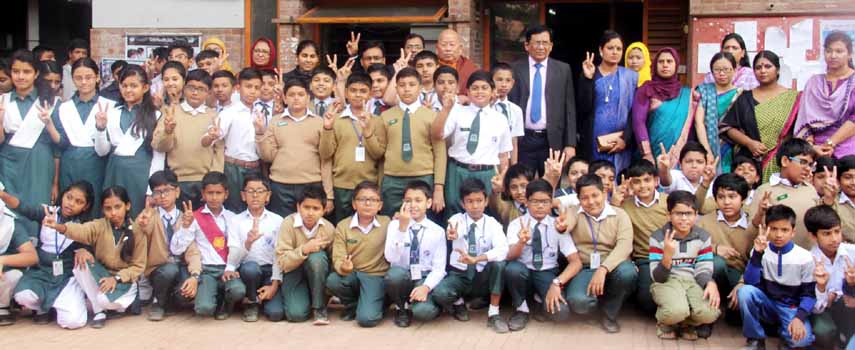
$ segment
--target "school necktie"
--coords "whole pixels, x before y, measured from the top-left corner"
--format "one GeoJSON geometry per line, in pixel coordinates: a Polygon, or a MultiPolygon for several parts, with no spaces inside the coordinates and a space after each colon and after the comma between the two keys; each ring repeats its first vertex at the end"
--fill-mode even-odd
{"type": "Polygon", "coordinates": [[[169,214],[165,214],[164,216],[163,214],[163,223],[167,241],[166,240],[167,245],[169,245],[174,234],[174,228],[172,224],[172,219],[170,215],[169,214]]]}
{"type": "Polygon", "coordinates": [[[531,241],[532,251],[532,263],[535,270],[541,270],[543,263],[542,244],[542,240],[540,228],[540,222],[536,222],[532,235],[531,241]]]}
{"type": "Polygon", "coordinates": [[[409,255],[410,253],[410,265],[419,265],[419,247],[420,243],[418,239],[418,234],[422,226],[415,225],[410,228],[411,239],[410,250],[409,255]]]}
{"type": "Polygon", "coordinates": [[[532,123],[538,123],[542,116],[541,106],[541,102],[543,98],[542,83],[542,77],[540,71],[543,65],[540,62],[535,65],[536,70],[534,75],[531,99],[530,118],[532,123]]]}
{"type": "Polygon", "coordinates": [[[381,110],[382,104],[379,100],[375,100],[374,104],[374,108],[373,115],[377,115],[378,116],[380,115],[382,111],[381,110]]]}
{"type": "Polygon", "coordinates": [[[480,124],[480,118],[482,110],[483,109],[479,109],[477,113],[470,126],[469,135],[467,143],[467,150],[470,155],[475,153],[477,149],[478,144],[479,140],[480,124]]]}
{"type": "MultiPolygon", "coordinates": [[[[476,234],[477,224],[473,222],[470,226],[467,236],[468,246],[468,254],[473,257],[477,256],[477,251],[476,234]]],[[[476,264],[471,264],[467,266],[467,276],[470,280],[474,279],[476,272],[476,264]]]]}
{"type": "Polygon", "coordinates": [[[326,111],[326,106],[324,101],[319,101],[317,105],[317,111],[319,116],[324,116],[324,115],[326,111]]]}
{"type": "Polygon", "coordinates": [[[498,106],[500,107],[502,113],[506,118],[510,126],[510,117],[508,109],[504,102],[498,102],[498,106]]]}
{"type": "Polygon", "coordinates": [[[410,122],[410,114],[408,109],[405,109],[402,124],[402,160],[406,162],[411,161],[413,157],[413,153],[411,137],[410,122]]]}

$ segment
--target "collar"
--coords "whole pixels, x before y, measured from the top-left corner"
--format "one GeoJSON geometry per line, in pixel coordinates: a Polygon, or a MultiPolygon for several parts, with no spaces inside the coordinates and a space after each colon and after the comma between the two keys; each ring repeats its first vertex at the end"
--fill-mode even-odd
{"type": "MultiPolygon", "coordinates": [[[[30,92],[28,95],[24,96],[23,100],[36,100],[38,96],[38,93],[37,88],[34,87],[30,92]]],[[[20,98],[21,97],[14,88],[13,88],[11,92],[10,99],[11,100],[13,101],[20,98]]]]}
{"type": "MultiPolygon", "coordinates": [[[[363,227],[359,226],[358,214],[354,214],[351,219],[350,223],[349,228],[357,228],[361,230],[362,232],[367,233],[367,232],[363,230],[363,227]]],[[[380,225],[379,221],[377,220],[377,216],[375,215],[371,224],[369,227],[366,227],[369,231],[375,227],[379,227],[380,225]]]]}
{"type": "Polygon", "coordinates": [[[601,213],[598,217],[594,217],[584,211],[582,206],[580,206],[576,213],[583,213],[587,216],[593,219],[597,222],[599,222],[605,219],[609,216],[617,215],[617,214],[613,207],[607,202],[606,202],[603,209],[601,213]]]}
{"type": "Polygon", "coordinates": [[[173,221],[174,220],[177,219],[180,215],[181,214],[179,210],[178,211],[177,206],[171,210],[173,211],[168,212],[164,209],[162,207],[158,207],[158,212],[161,218],[162,218],[167,215],[169,215],[173,221]]]}
{"type": "Polygon", "coordinates": [[[794,247],[794,243],[795,242],[791,241],[784,246],[779,248],[774,245],[770,243],[768,246],[769,250],[770,249],[775,253],[781,255],[789,253],[794,247]]]}
{"type": "Polygon", "coordinates": [[[516,209],[522,211],[520,212],[525,212],[526,208],[523,204],[516,201],[517,200],[512,200],[514,205],[516,209]]]}
{"type": "Polygon", "coordinates": [[[221,209],[220,215],[218,216],[213,213],[206,204],[200,212],[210,214],[215,218],[223,217],[226,210],[225,208],[221,209]]]}
{"type": "Polygon", "coordinates": [[[293,117],[290,113],[290,109],[286,108],[282,115],[291,119],[296,122],[300,122],[308,118],[308,117],[312,117],[315,116],[313,112],[309,109],[306,109],[306,113],[304,116],[297,118],[293,117]]]}
{"type": "Polygon", "coordinates": [[[739,227],[743,229],[748,229],[748,221],[747,214],[743,211],[741,211],[741,216],[736,222],[732,224],[727,221],[722,211],[717,209],[717,220],[724,223],[731,228],[739,227]]]}
{"type": "Polygon", "coordinates": [[[354,115],[350,104],[347,104],[344,109],[340,115],[339,118],[349,118],[357,121],[357,117],[354,115]]]}
{"type": "Polygon", "coordinates": [[[335,99],[331,96],[328,97],[322,100],[316,99],[318,98],[313,98],[312,101],[313,105],[316,105],[321,102],[324,102],[325,106],[331,106],[335,99]]]}
{"type": "MultiPolygon", "coordinates": [[[[294,217],[294,222],[293,227],[296,228],[304,228],[302,217],[301,217],[298,212],[294,217]]],[[[324,220],[318,220],[318,221],[315,226],[312,230],[313,230],[319,227],[319,225],[324,225],[324,220]]]]}
{"type": "Polygon", "coordinates": [[[185,101],[181,102],[180,106],[185,112],[189,113],[193,116],[195,116],[199,114],[206,113],[207,109],[207,107],[204,103],[199,106],[200,107],[194,108],[188,104],[185,99],[185,101]]]}
{"type": "Polygon", "coordinates": [[[468,213],[464,212],[464,216],[465,220],[476,224],[477,226],[481,226],[486,223],[486,213],[482,214],[482,218],[478,220],[474,220],[468,213]]]}
{"type": "Polygon", "coordinates": [[[816,244],[811,250],[811,254],[816,257],[819,257],[823,262],[828,263],[832,265],[838,260],[844,257],[850,258],[847,248],[846,250],[847,244],[843,241],[838,247],[833,261],[828,258],[816,244]]]}
{"type": "Polygon", "coordinates": [[[654,190],[654,197],[652,201],[650,203],[646,203],[642,202],[638,196],[633,196],[636,207],[642,207],[649,208],[656,204],[660,199],[660,194],[659,192],[654,190]]]}
{"type": "Polygon", "coordinates": [[[241,100],[234,102],[226,106],[224,106],[224,110],[235,110],[235,112],[252,112],[255,104],[253,102],[253,106],[246,106],[241,100]]]}
{"type": "Polygon", "coordinates": [[[785,178],[780,175],[780,173],[774,173],[770,176],[769,183],[772,186],[783,185],[788,187],[797,188],[801,185],[796,185],[792,184],[792,182],[785,178]]]}
{"type": "Polygon", "coordinates": [[[373,98],[370,98],[368,102],[370,106],[372,109],[375,108],[376,104],[379,103],[381,107],[387,105],[380,99],[372,97],[373,98]]]}
{"type": "MultiPolygon", "coordinates": [[[[245,218],[250,220],[254,218],[248,208],[241,213],[241,216],[245,218]]],[[[259,218],[259,220],[263,220],[268,217],[269,212],[266,208],[265,208],[259,218]]]]}
{"type": "Polygon", "coordinates": [[[97,92],[95,94],[90,100],[86,101],[81,100],[81,99],[78,92],[75,92],[71,99],[74,103],[75,105],[80,104],[90,104],[94,103],[98,101],[99,95],[97,92]]]}
{"type": "Polygon", "coordinates": [[[852,207],[855,207],[855,202],[852,201],[846,194],[841,191],[841,192],[839,195],[838,203],[841,204],[848,204],[852,207]]]}
{"type": "Polygon", "coordinates": [[[274,102],[274,100],[266,101],[260,100],[262,99],[257,99],[254,105],[257,105],[262,104],[262,105],[266,106],[272,110],[274,102]]]}
{"type": "Polygon", "coordinates": [[[409,110],[411,114],[414,114],[419,107],[421,106],[420,102],[416,101],[412,104],[406,104],[402,101],[400,102],[399,103],[399,107],[403,110],[409,110]]]}
{"type": "Polygon", "coordinates": [[[546,69],[548,64],[549,58],[546,59],[540,62],[536,62],[529,54],[528,58],[529,66],[530,69],[535,69],[535,64],[539,63],[542,65],[541,69],[546,69]]]}

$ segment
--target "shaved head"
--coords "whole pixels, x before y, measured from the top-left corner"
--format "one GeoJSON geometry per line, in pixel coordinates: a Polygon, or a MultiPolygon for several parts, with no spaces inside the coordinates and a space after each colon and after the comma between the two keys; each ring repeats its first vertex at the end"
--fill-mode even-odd
{"type": "Polygon", "coordinates": [[[441,61],[448,62],[455,62],[462,56],[462,37],[454,30],[449,28],[442,31],[439,35],[437,43],[437,53],[441,61]]]}

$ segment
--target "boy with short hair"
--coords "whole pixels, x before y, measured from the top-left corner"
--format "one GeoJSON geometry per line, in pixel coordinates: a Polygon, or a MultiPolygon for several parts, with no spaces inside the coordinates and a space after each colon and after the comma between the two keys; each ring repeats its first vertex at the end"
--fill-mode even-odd
{"type": "Polygon", "coordinates": [[[381,118],[372,119],[371,126],[363,135],[367,152],[375,159],[384,159],[384,174],[382,184],[382,194],[384,206],[383,214],[392,215],[400,207],[404,186],[411,181],[421,180],[434,185],[432,210],[439,213],[445,206],[443,191],[446,171],[446,148],[444,140],[431,138],[430,129],[436,117],[436,112],[422,106],[418,101],[418,94],[420,87],[420,77],[415,69],[408,67],[398,72],[396,80],[396,90],[400,101],[398,105],[382,113],[381,118]]]}
{"type": "MultiPolygon", "coordinates": [[[[765,210],[765,227],[762,227],[754,241],[754,247],[743,277],[745,285],[737,290],[738,302],[743,321],[743,332],[751,349],[765,349],[766,334],[763,323],[770,323],[776,326],[781,340],[790,348],[800,348],[810,346],[815,339],[808,319],[816,303],[814,273],[815,266],[812,255],[805,249],[793,242],[797,218],[796,211],[785,205],[774,205],[765,210]]],[[[788,167],[785,162],[782,169],[788,167]]]]}
{"type": "Polygon", "coordinates": [[[508,250],[508,243],[501,224],[492,217],[484,213],[487,206],[487,194],[485,185],[479,179],[471,178],[464,181],[460,187],[460,197],[465,212],[456,214],[449,219],[447,237],[452,243],[453,252],[449,256],[449,272],[434,292],[434,300],[446,310],[451,310],[454,318],[461,321],[468,321],[469,317],[464,298],[489,296],[489,305],[487,326],[497,333],[507,333],[509,330],[507,322],[500,317],[499,308],[503,286],[502,276],[504,272],[508,250]]]}
{"type": "Polygon", "coordinates": [[[379,116],[384,112],[392,107],[386,104],[384,100],[384,96],[388,89],[395,89],[396,87],[389,84],[392,78],[392,69],[384,64],[372,64],[366,71],[372,81],[371,88],[371,97],[368,102],[372,115],[379,116]]]}
{"type": "Polygon", "coordinates": [[[495,85],[496,100],[493,104],[493,108],[506,118],[509,126],[513,145],[513,150],[510,157],[510,164],[516,164],[518,159],[518,138],[524,135],[523,111],[518,105],[508,100],[508,95],[515,83],[511,66],[503,62],[499,62],[494,65],[491,70],[491,75],[495,85]]]}
{"type": "Polygon", "coordinates": [[[383,255],[389,218],[377,214],[384,205],[380,198],[380,190],[376,183],[364,181],[355,187],[353,205],[355,213],[352,217],[341,220],[337,226],[333,242],[332,257],[334,271],[327,278],[326,285],[341,301],[345,308],[341,317],[345,321],[356,320],[360,327],[374,327],[382,321],[384,301],[383,277],[390,267],[383,255]]]}
{"type": "Polygon", "coordinates": [[[588,174],[592,174],[598,176],[602,181],[605,193],[610,197],[614,194],[616,178],[616,168],[612,162],[605,160],[596,160],[590,163],[588,174]]]}
{"type": "Polygon", "coordinates": [[[840,217],[844,241],[855,244],[855,154],[843,157],[837,161],[836,172],[837,189],[829,192],[840,192],[838,193],[829,193],[833,200],[832,207],[836,210],[840,217]]]}
{"type": "Polygon", "coordinates": [[[332,95],[335,87],[336,74],[330,67],[320,66],[313,70],[310,82],[309,88],[312,97],[311,102],[311,109],[315,115],[322,116],[327,112],[325,111],[332,109],[332,106],[335,99],[332,95]]]}
{"type": "Polygon", "coordinates": [[[678,330],[681,338],[688,340],[710,337],[711,327],[720,314],[719,306],[720,298],[717,285],[713,279],[713,254],[710,234],[694,225],[697,214],[695,194],[679,190],[671,193],[667,199],[667,205],[669,222],[652,234],[649,239],[650,274],[654,282],[650,288],[653,299],[657,305],[656,318],[658,323],[657,336],[662,339],[676,339],[678,330]]]}
{"type": "Polygon", "coordinates": [[[169,46],[167,50],[168,54],[168,61],[176,61],[180,63],[185,67],[185,71],[189,71],[193,63],[194,54],[194,50],[188,43],[184,42],[176,42],[169,46]]]}
{"type": "Polygon", "coordinates": [[[69,99],[76,93],[77,89],[72,78],[72,65],[78,60],[89,56],[89,44],[85,39],[75,38],[70,40],[67,49],[67,61],[62,67],[62,84],[63,88],[62,99],[64,101],[69,99]]]}
{"type": "Polygon", "coordinates": [[[419,96],[419,102],[434,109],[439,98],[434,88],[433,76],[438,67],[439,57],[432,51],[425,50],[416,54],[413,60],[414,64],[414,67],[420,75],[420,79],[422,87],[419,96]]]}
{"type": "Polygon", "coordinates": [[[200,316],[209,316],[214,315],[217,320],[224,320],[229,317],[235,303],[241,301],[247,292],[242,284],[226,284],[229,280],[238,277],[235,273],[225,271],[230,248],[226,243],[228,222],[232,220],[234,214],[222,205],[229,195],[226,175],[220,172],[210,172],[202,178],[202,194],[205,205],[194,211],[190,202],[184,202],[180,227],[170,243],[170,249],[173,255],[183,254],[194,241],[201,253],[202,273],[199,277],[199,284],[195,300],[195,313],[200,316]]]}
{"type": "Polygon", "coordinates": [[[268,124],[273,117],[281,112],[283,106],[277,105],[276,101],[278,97],[276,93],[276,87],[279,78],[275,72],[270,70],[259,70],[262,82],[257,100],[254,105],[254,111],[259,111],[265,118],[268,124]]]}
{"type": "Polygon", "coordinates": [[[225,70],[216,71],[212,76],[212,93],[216,103],[215,108],[218,114],[224,109],[232,104],[233,100],[234,88],[237,83],[237,81],[233,73],[225,70]]]}
{"type": "Polygon", "coordinates": [[[490,210],[497,215],[498,219],[504,228],[507,228],[509,223],[515,219],[525,214],[527,212],[525,191],[528,184],[535,179],[535,170],[523,163],[517,163],[509,167],[504,173],[498,174],[491,179],[493,190],[489,197],[489,204],[490,210]]]}
{"type": "Polygon", "coordinates": [[[832,177],[834,176],[833,171],[837,161],[832,157],[824,156],[816,157],[815,163],[813,166],[812,175],[810,178],[811,182],[820,198],[824,197],[825,185],[830,180],[836,180],[832,177]]]}
{"type": "Polygon", "coordinates": [[[279,287],[282,281],[282,273],[276,261],[274,250],[277,239],[276,235],[283,221],[282,217],[265,208],[271,197],[269,185],[258,173],[252,173],[245,177],[243,189],[240,196],[247,205],[247,210],[232,217],[227,229],[229,252],[224,275],[237,276],[227,281],[226,289],[235,289],[243,287],[246,291],[247,302],[242,318],[246,322],[254,322],[258,320],[259,304],[263,303],[264,313],[270,321],[277,322],[284,317],[284,308],[282,294],[279,287]]]}
{"type": "Polygon", "coordinates": [[[314,316],[314,325],[327,325],[329,322],[326,305],[325,282],[329,273],[331,245],[335,232],[334,225],[322,217],[327,200],[326,194],[321,186],[310,185],[303,190],[297,204],[297,212],[286,217],[281,226],[276,247],[276,262],[284,274],[282,285],[285,318],[291,322],[300,322],[309,318],[309,312],[312,311],[314,316]]]}
{"type": "Polygon", "coordinates": [[[676,165],[671,163],[671,151],[665,151],[664,146],[660,145],[662,151],[657,159],[659,172],[659,180],[664,192],[668,193],[679,190],[687,191],[692,193],[696,193],[701,183],[704,170],[708,162],[708,154],[706,149],[701,144],[694,141],[689,141],[682,148],[679,155],[679,169],[676,169],[676,165]]]}
{"type": "Polygon", "coordinates": [[[384,284],[387,296],[397,308],[394,324],[399,327],[409,327],[412,318],[421,321],[431,321],[439,315],[440,309],[437,304],[435,290],[446,275],[446,245],[445,234],[442,228],[426,217],[431,204],[431,189],[429,184],[419,180],[408,183],[404,191],[403,204],[397,218],[388,225],[386,233],[384,256],[391,266],[384,277],[384,284]]]}
{"type": "Polygon", "coordinates": [[[202,50],[196,55],[195,60],[197,68],[205,71],[212,75],[219,69],[218,62],[220,55],[216,51],[210,50],[202,50]]]}
{"type": "MultiPolygon", "coordinates": [[[[747,195],[744,199],[744,205],[750,205],[753,200],[755,190],[763,181],[763,175],[761,172],[761,168],[756,161],[751,158],[737,155],[732,164],[733,173],[741,176],[747,183],[749,187],[749,191],[747,195]]],[[[712,190],[709,194],[710,197],[714,197],[712,190]]]]}
{"type": "Polygon", "coordinates": [[[574,156],[567,161],[567,174],[565,175],[567,186],[563,188],[556,189],[554,196],[562,206],[578,205],[578,197],[575,189],[576,183],[581,176],[589,173],[589,168],[590,162],[585,158],[578,156],[574,156]]]}

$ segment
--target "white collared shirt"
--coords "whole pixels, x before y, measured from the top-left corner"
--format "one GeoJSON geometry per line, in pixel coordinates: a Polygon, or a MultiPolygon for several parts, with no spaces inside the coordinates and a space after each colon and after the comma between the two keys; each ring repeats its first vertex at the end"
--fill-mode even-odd
{"type": "Polygon", "coordinates": [[[654,196],[653,200],[649,203],[645,203],[637,196],[633,196],[636,207],[641,208],[639,207],[649,208],[655,205],[660,199],[660,195],[659,191],[654,191],[654,196]]]}
{"type": "Polygon", "coordinates": [[[500,115],[504,117],[501,105],[506,107],[508,114],[507,120],[509,124],[510,132],[512,137],[519,137],[524,136],[524,118],[522,109],[516,104],[510,101],[506,98],[498,100],[492,106],[500,115]]]}
{"type": "Polygon", "coordinates": [[[328,97],[322,100],[320,100],[316,98],[312,98],[311,103],[312,101],[312,106],[314,106],[314,108],[317,108],[319,103],[322,102],[324,103],[324,106],[326,110],[330,110],[330,108],[335,100],[335,98],[331,96],[328,96],[328,97]]]}
{"type": "Polygon", "coordinates": [[[578,208],[577,213],[584,213],[588,217],[592,219],[598,223],[606,219],[607,217],[617,215],[617,213],[611,205],[607,202],[605,202],[603,209],[599,215],[599,216],[595,217],[586,212],[581,206],[578,208]]]}
{"type": "Polygon", "coordinates": [[[176,227],[180,220],[181,215],[181,211],[175,206],[169,213],[161,207],[157,207],[158,214],[163,225],[164,229],[164,238],[167,239],[167,244],[171,244],[171,241],[168,240],[167,233],[167,227],[172,225],[174,229],[173,234],[173,240],[176,233],[180,228],[176,227]]]}
{"type": "Polygon", "coordinates": [[[531,56],[528,56],[529,70],[529,95],[527,103],[526,116],[524,123],[526,129],[538,130],[542,130],[547,127],[546,122],[547,105],[546,104],[546,87],[548,63],[549,59],[546,59],[541,62],[535,62],[531,56]],[[541,119],[536,123],[532,123],[531,118],[532,94],[534,90],[534,79],[537,68],[534,65],[538,63],[542,65],[540,69],[542,98],[539,102],[541,106],[541,119]]]}
{"type": "Polygon", "coordinates": [[[800,186],[800,185],[801,184],[797,185],[792,184],[789,180],[781,176],[780,173],[773,173],[770,177],[769,182],[770,186],[783,185],[788,187],[797,188],[800,186]]]}
{"type": "Polygon", "coordinates": [[[310,117],[314,117],[316,115],[310,109],[306,109],[305,113],[303,116],[299,117],[295,117],[291,115],[290,109],[286,108],[282,114],[283,118],[286,117],[292,120],[297,123],[301,122],[310,117]]]}
{"type": "Polygon", "coordinates": [[[839,195],[838,203],[842,205],[847,205],[847,204],[851,207],[855,207],[855,202],[852,201],[845,193],[841,192],[839,195]]]}
{"type": "MultiPolygon", "coordinates": [[[[531,234],[533,237],[535,225],[540,225],[543,262],[540,271],[552,269],[558,267],[558,251],[565,256],[578,252],[569,234],[559,234],[555,229],[554,223],[555,219],[551,216],[547,216],[538,223],[529,213],[510,222],[508,228],[507,237],[508,245],[511,246],[519,242],[519,234],[523,220],[528,220],[531,234]]],[[[531,245],[531,241],[528,241],[522,252],[517,260],[531,270],[535,270],[532,262],[533,258],[533,251],[531,245]]]]}
{"type": "MultiPolygon", "coordinates": [[[[170,250],[174,256],[180,255],[184,253],[191,243],[195,241],[201,253],[201,261],[203,265],[226,265],[226,263],[216,251],[200,227],[197,220],[194,220],[190,227],[185,229],[182,224],[177,232],[176,232],[170,245],[170,250]]],[[[223,232],[228,241],[228,223],[235,214],[227,209],[223,208],[219,216],[214,215],[206,205],[202,210],[202,213],[207,213],[212,215],[218,228],[223,232]]]]}
{"type": "Polygon", "coordinates": [[[456,250],[468,251],[469,244],[468,240],[469,228],[473,222],[476,226],[475,231],[477,255],[485,255],[488,260],[476,263],[476,271],[483,271],[488,262],[496,262],[505,260],[509,249],[508,243],[501,224],[492,217],[485,214],[477,221],[473,220],[466,212],[453,215],[449,220],[449,223],[456,223],[458,232],[458,238],[452,242],[452,251],[450,257],[450,265],[459,270],[466,271],[469,266],[458,261],[460,255],[456,250]]]}
{"type": "Polygon", "coordinates": [[[197,116],[195,115],[206,113],[207,109],[207,107],[203,102],[199,107],[195,108],[194,108],[185,101],[182,101],[180,105],[183,111],[192,115],[193,116],[197,116]]]}
{"type": "Polygon", "coordinates": [[[373,114],[375,110],[376,106],[376,102],[380,102],[381,110],[386,106],[385,102],[381,99],[375,98],[373,97],[368,100],[369,111],[373,114]]]}
{"type": "Polygon", "coordinates": [[[240,102],[232,104],[224,109],[219,115],[220,124],[225,146],[224,156],[248,162],[257,161],[259,158],[255,141],[255,131],[253,109],[240,102]]]}
{"type": "Polygon", "coordinates": [[[312,229],[307,229],[304,225],[302,218],[297,212],[294,216],[294,220],[293,227],[296,228],[300,228],[302,232],[303,232],[307,239],[311,239],[315,237],[321,225],[324,225],[325,220],[319,220],[312,229]]]}
{"type": "Polygon", "coordinates": [[[358,214],[354,214],[351,219],[349,227],[350,229],[357,228],[361,232],[366,235],[370,233],[373,228],[381,226],[379,222],[375,216],[369,226],[363,227],[359,225],[358,214]]]}
{"type": "Polygon", "coordinates": [[[731,228],[737,228],[748,229],[749,222],[748,219],[748,215],[742,210],[740,217],[736,222],[732,223],[728,222],[721,210],[717,210],[717,220],[724,223],[726,225],[731,228]]]}
{"type": "Polygon", "coordinates": [[[410,112],[408,113],[412,116],[421,105],[418,100],[412,104],[407,104],[402,101],[400,103],[399,101],[399,106],[402,110],[410,112]]]}
{"type": "Polygon", "coordinates": [[[254,241],[247,252],[245,245],[246,241],[253,226],[254,218],[248,209],[243,212],[232,217],[228,229],[228,238],[229,252],[226,271],[234,271],[245,261],[255,262],[259,265],[272,265],[272,280],[281,280],[281,270],[276,262],[275,247],[278,237],[278,232],[284,219],[280,216],[265,209],[259,219],[258,229],[261,237],[254,241]]]}
{"type": "Polygon", "coordinates": [[[472,104],[466,106],[456,105],[450,112],[443,129],[443,137],[450,140],[448,151],[449,157],[466,164],[479,165],[499,165],[499,153],[512,152],[513,146],[510,131],[505,117],[490,107],[479,107],[472,104]],[[467,149],[468,141],[471,135],[470,127],[480,110],[478,143],[474,153],[470,154],[467,149]]]}
{"type": "MultiPolygon", "coordinates": [[[[53,229],[43,225],[40,228],[39,237],[40,249],[45,252],[52,254],[59,255],[71,246],[74,242],[73,240],[53,229]]],[[[4,204],[0,210],[1,222],[6,225],[10,224],[14,224],[14,214],[10,213],[5,213],[9,210],[4,204]]],[[[57,210],[54,218],[59,219],[59,211],[57,210]]],[[[60,209],[57,207],[49,207],[53,210],[60,209]]],[[[2,230],[0,230],[0,235],[2,235],[2,230]]],[[[9,234],[14,234],[11,230],[9,234]]],[[[66,221],[69,222],[77,222],[75,221],[66,221]]]]}
{"type": "MultiPolygon", "coordinates": [[[[669,170],[671,179],[671,184],[668,186],[662,186],[660,181],[660,185],[665,193],[669,194],[675,191],[681,190],[690,192],[691,193],[695,193],[698,187],[697,185],[693,185],[689,179],[685,175],[681,170],[675,169],[669,170]]],[[[698,184],[702,183],[704,177],[701,177],[698,182],[698,184]]]]}
{"type": "Polygon", "coordinates": [[[826,270],[829,274],[829,279],[827,284],[825,293],[821,293],[815,289],[816,301],[813,311],[814,314],[821,314],[829,305],[829,299],[831,294],[835,294],[838,300],[843,294],[843,285],[845,277],[846,262],[847,256],[850,260],[855,258],[855,245],[843,242],[839,246],[833,262],[820,250],[818,245],[814,246],[810,251],[814,258],[822,261],[826,270]]]}
{"type": "Polygon", "coordinates": [[[424,285],[428,286],[432,291],[445,275],[446,255],[446,247],[445,230],[425,217],[421,222],[410,221],[406,232],[399,231],[399,220],[394,220],[387,226],[384,254],[387,261],[392,265],[410,271],[412,263],[410,259],[410,248],[412,243],[411,230],[416,231],[419,242],[419,270],[423,272],[430,271],[425,277],[424,285]]]}

